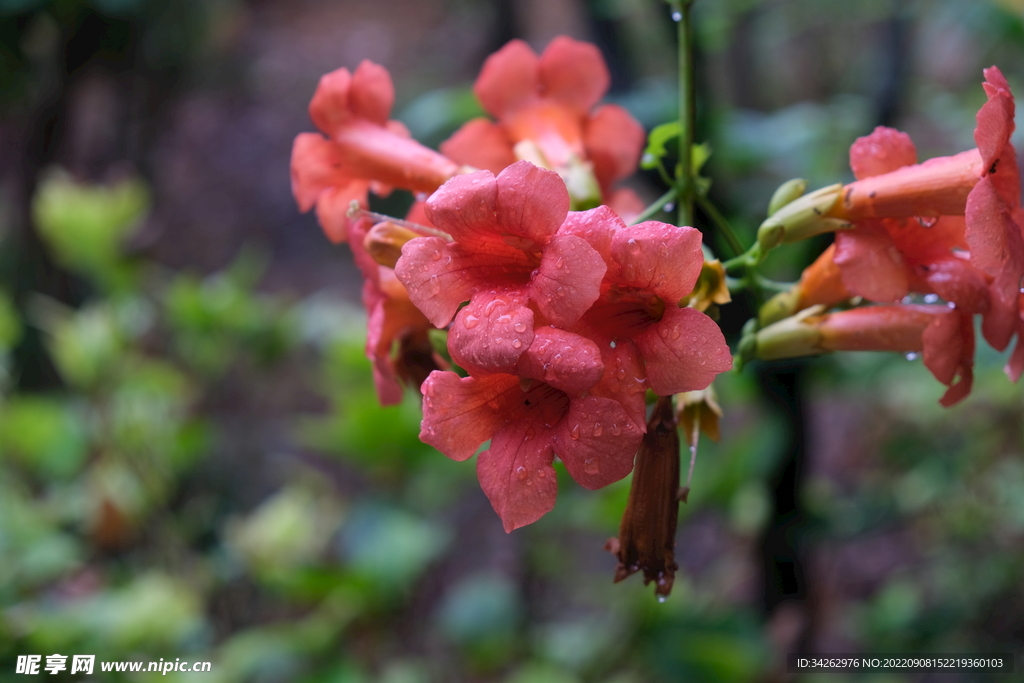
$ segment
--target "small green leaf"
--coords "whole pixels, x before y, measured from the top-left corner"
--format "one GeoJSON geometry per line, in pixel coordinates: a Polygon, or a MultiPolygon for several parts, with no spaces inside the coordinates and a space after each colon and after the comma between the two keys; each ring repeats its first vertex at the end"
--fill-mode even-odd
{"type": "Polygon", "coordinates": [[[650,170],[658,167],[666,153],[665,144],[681,135],[682,128],[679,120],[655,126],[648,136],[648,144],[642,156],[640,164],[641,168],[650,170]]]}

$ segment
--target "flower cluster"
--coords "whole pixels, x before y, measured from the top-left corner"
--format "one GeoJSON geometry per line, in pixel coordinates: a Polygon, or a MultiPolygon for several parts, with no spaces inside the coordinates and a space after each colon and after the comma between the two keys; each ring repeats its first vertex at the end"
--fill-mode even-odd
{"type": "Polygon", "coordinates": [[[469,459],[485,441],[491,444],[476,460],[480,484],[509,531],[534,521],[553,507],[557,488],[553,464],[556,455],[579,484],[593,490],[627,476],[647,426],[645,396],[648,389],[663,396],[705,388],[732,360],[720,329],[701,310],[729,295],[695,287],[705,264],[699,230],[654,222],[627,226],[622,217],[641,213],[638,198],[613,184],[636,170],[645,131],[623,108],[597,105],[609,85],[608,72],[595,46],[560,37],[539,57],[524,43],[514,40],[488,59],[474,89],[484,108],[498,120],[471,120],[435,152],[410,139],[402,125],[388,119],[394,94],[385,69],[366,61],[352,74],[342,68],[323,77],[310,105],[311,119],[326,136],[307,132],[296,137],[292,159],[293,192],[302,211],[316,206],[319,221],[332,242],[348,241],[364,279],[363,299],[369,315],[367,349],[382,404],[400,402],[404,383],[420,388],[423,398],[422,439],[455,460],[469,459]],[[373,222],[352,203],[365,207],[368,190],[381,194],[395,187],[431,195],[404,219],[373,222]],[[438,355],[431,342],[431,330],[447,331],[447,356],[438,355]]]}
{"type": "MultiPolygon", "coordinates": [[[[976,149],[918,164],[914,143],[907,134],[883,126],[853,143],[849,160],[857,181],[836,190],[836,198],[826,216],[849,221],[830,247],[804,273],[798,286],[767,304],[760,317],[768,325],[757,334],[757,354],[765,359],[842,349],[923,351],[925,364],[948,389],[940,402],[949,407],[964,398],[971,390],[975,341],[973,317],[980,314],[984,338],[998,351],[1007,348],[1014,334],[1024,332],[1024,298],[1020,294],[1024,271],[1024,216],[1020,208],[1020,180],[1015,151],[1009,141],[1013,129],[1014,103],[1010,88],[998,67],[985,69],[987,102],[977,114],[976,149]],[[925,302],[945,301],[947,306],[887,305],[821,315],[821,311],[854,296],[878,303],[898,302],[913,294],[923,295],[925,302]]],[[[1019,342],[1006,371],[1015,381],[1024,369],[1024,353],[1019,342]]]]}
{"type": "Polygon", "coordinates": [[[448,346],[452,359],[470,375],[437,371],[423,383],[424,415],[421,439],[457,460],[467,459],[488,439],[491,445],[476,461],[481,484],[508,531],[538,519],[554,506],[556,487],[551,464],[557,454],[575,480],[586,488],[599,488],[628,475],[646,425],[645,390],[665,395],[706,388],[717,374],[731,367],[731,356],[717,324],[695,308],[679,308],[696,284],[704,262],[699,231],[652,221],[629,226],[607,206],[570,213],[568,190],[558,174],[519,160],[496,176],[484,170],[452,179],[426,201],[427,217],[452,240],[429,236],[410,240],[394,270],[416,304],[437,327],[450,326],[448,346]]]}

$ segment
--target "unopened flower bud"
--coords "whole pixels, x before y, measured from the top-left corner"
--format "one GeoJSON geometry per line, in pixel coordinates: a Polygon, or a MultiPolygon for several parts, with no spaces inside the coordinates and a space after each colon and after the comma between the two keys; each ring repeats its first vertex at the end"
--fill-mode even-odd
{"type": "Polygon", "coordinates": [[[850,222],[826,216],[840,198],[843,185],[835,184],[800,197],[784,205],[761,224],[758,233],[758,242],[763,249],[769,249],[781,243],[791,243],[824,233],[853,227],[850,222]]]}
{"type": "Polygon", "coordinates": [[[767,216],[772,216],[785,206],[802,196],[806,190],[807,186],[807,181],[799,178],[794,178],[780,185],[774,193],[769,203],[767,216]]]}
{"type": "Polygon", "coordinates": [[[756,334],[756,357],[765,360],[772,360],[820,354],[826,352],[820,345],[822,334],[815,326],[804,321],[806,317],[822,313],[821,307],[813,307],[796,316],[790,317],[763,328],[756,334]]]}
{"type": "Polygon", "coordinates": [[[791,316],[797,312],[800,295],[799,287],[795,287],[786,291],[778,293],[762,305],[758,313],[758,320],[761,326],[767,326],[791,316]]]}
{"type": "Polygon", "coordinates": [[[385,221],[374,225],[368,232],[364,240],[364,245],[367,251],[378,264],[393,269],[402,253],[402,246],[412,239],[420,236],[409,229],[389,221],[385,221]]]}

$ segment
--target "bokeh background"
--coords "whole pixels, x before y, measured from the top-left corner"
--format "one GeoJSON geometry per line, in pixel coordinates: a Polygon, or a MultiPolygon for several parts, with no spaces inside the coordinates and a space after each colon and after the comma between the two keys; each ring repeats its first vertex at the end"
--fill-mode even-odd
{"type": "MultiPolygon", "coordinates": [[[[83,680],[340,683],[619,683],[783,681],[785,652],[1015,652],[1024,666],[1024,400],[1000,372],[1005,358],[981,348],[974,394],[951,411],[936,404],[943,389],[919,362],[888,354],[851,354],[782,365],[755,364],[716,382],[725,413],[722,443],[702,442],[690,502],[680,511],[675,592],[661,605],[637,576],[613,586],[614,559],[601,546],[616,531],[630,482],[587,493],[564,477],[554,512],[507,536],[475,480],[473,464],[452,462],[417,441],[419,407],[413,394],[400,408],[378,408],[363,352],[365,317],[358,302],[359,278],[346,247],[330,247],[311,215],[299,215],[289,192],[288,160],[293,136],[312,127],[305,110],[320,74],[368,58],[389,67],[397,86],[396,114],[422,142],[435,145],[479,110],[469,89],[485,56],[516,36],[540,49],[559,33],[598,43],[614,74],[610,99],[627,106],[648,129],[675,116],[675,28],[661,0],[0,0],[0,681],[14,681],[17,654],[96,654],[99,660],[211,660],[211,674],[97,674],[83,680]]],[[[696,0],[699,140],[711,141],[712,197],[749,240],[776,185],[798,175],[816,186],[849,179],[847,146],[880,123],[910,131],[923,158],[970,148],[983,67],[998,63],[1017,93],[1024,93],[1024,4],[1018,0],[696,0]]],[[[793,279],[826,242],[805,243],[768,263],[774,277],[793,279]]],[[[805,675],[804,681],[971,681],[971,675],[805,675]]],[[[734,336],[752,306],[743,298],[723,310],[722,326],[734,336]]],[[[658,178],[639,175],[632,185],[647,198],[659,196],[658,178]]],[[[375,208],[400,213],[411,199],[398,192],[375,208]]]]}

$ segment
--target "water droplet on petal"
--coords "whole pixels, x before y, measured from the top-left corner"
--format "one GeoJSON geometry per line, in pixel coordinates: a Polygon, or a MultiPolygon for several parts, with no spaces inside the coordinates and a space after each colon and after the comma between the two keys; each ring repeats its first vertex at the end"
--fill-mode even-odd
{"type": "Polygon", "coordinates": [[[463,321],[464,328],[471,329],[478,325],[479,320],[476,316],[470,315],[466,315],[463,321]]]}
{"type": "Polygon", "coordinates": [[[674,340],[678,339],[680,336],[680,331],[679,326],[674,326],[671,331],[670,338],[674,340]]]}
{"type": "Polygon", "coordinates": [[[584,462],[584,471],[589,474],[598,474],[600,470],[600,465],[598,461],[594,458],[587,458],[584,462]]]}
{"type": "Polygon", "coordinates": [[[527,477],[526,468],[522,466],[518,466],[515,472],[516,478],[523,482],[527,477]]]}
{"type": "Polygon", "coordinates": [[[923,297],[923,301],[927,304],[933,304],[937,302],[939,298],[937,294],[927,294],[923,297]]]}
{"type": "Polygon", "coordinates": [[[511,342],[512,347],[517,349],[521,347],[522,346],[522,342],[518,339],[513,339],[512,344],[511,342]]]}
{"type": "Polygon", "coordinates": [[[609,344],[610,348],[614,349],[615,347],[616,349],[616,343],[613,339],[609,344]]]}
{"type": "Polygon", "coordinates": [[[593,428],[593,436],[597,437],[601,435],[603,430],[603,427],[601,423],[596,423],[593,428]]]}
{"type": "Polygon", "coordinates": [[[435,250],[431,255],[432,260],[436,261],[441,259],[441,252],[437,250],[435,250]]]}
{"type": "Polygon", "coordinates": [[[564,265],[564,261],[562,258],[558,258],[555,263],[555,267],[561,269],[564,265]]]}
{"type": "Polygon", "coordinates": [[[515,331],[520,332],[524,332],[526,328],[525,324],[521,322],[516,322],[513,327],[515,331]]]}
{"type": "MultiPolygon", "coordinates": [[[[953,302],[947,302],[947,307],[951,309],[955,309],[956,308],[956,304],[953,302]]],[[[1024,290],[1022,290],[1022,293],[1024,293],[1024,290]]]]}
{"type": "Polygon", "coordinates": [[[577,424],[571,429],[570,434],[571,438],[578,441],[580,434],[580,426],[577,424]]]}
{"type": "Polygon", "coordinates": [[[613,423],[610,429],[611,434],[614,436],[619,436],[621,433],[621,428],[619,427],[617,423],[613,423]]]}

